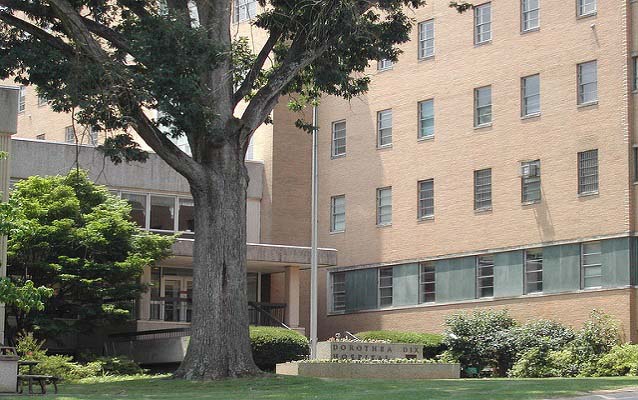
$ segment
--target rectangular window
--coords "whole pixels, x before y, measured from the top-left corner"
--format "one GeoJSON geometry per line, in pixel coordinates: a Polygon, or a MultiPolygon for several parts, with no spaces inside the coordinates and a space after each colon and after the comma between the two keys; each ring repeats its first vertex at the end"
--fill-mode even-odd
{"type": "Polygon", "coordinates": [[[36,136],[36,139],[39,140],[45,140],[46,135],[44,134],[40,134],[36,136]]]}
{"type": "Polygon", "coordinates": [[[429,20],[419,24],[419,58],[424,59],[430,57],[434,55],[435,47],[435,41],[434,20],[429,20]]]}
{"type": "Polygon", "coordinates": [[[522,110],[522,116],[538,115],[541,111],[540,106],[540,75],[538,74],[521,78],[521,92],[522,98],[521,102],[522,110]]]}
{"type": "Polygon", "coordinates": [[[434,137],[434,99],[423,101],[418,103],[419,113],[419,128],[418,137],[419,139],[430,138],[434,137]]]}
{"type": "Polygon", "coordinates": [[[377,143],[378,147],[384,147],[392,145],[392,109],[380,111],[377,114],[377,143]]]}
{"type": "Polygon", "coordinates": [[[535,161],[522,162],[521,165],[522,203],[540,202],[541,198],[541,189],[540,160],[533,160],[535,161]]]}
{"type": "Polygon", "coordinates": [[[24,86],[20,86],[19,91],[18,114],[19,113],[23,113],[26,109],[26,87],[24,86]]]}
{"type": "Polygon", "coordinates": [[[522,31],[524,32],[540,28],[540,0],[522,0],[521,7],[521,17],[522,31]]]}
{"type": "Polygon", "coordinates": [[[492,191],[491,168],[474,171],[474,210],[488,210],[492,208],[492,191]]]}
{"type": "Polygon", "coordinates": [[[598,181],[599,177],[598,170],[598,149],[578,153],[578,193],[583,194],[598,193],[598,181]]]}
{"type": "Polygon", "coordinates": [[[578,4],[578,16],[583,16],[592,15],[596,13],[597,11],[597,0],[577,0],[578,4]]]}
{"type": "Polygon", "coordinates": [[[598,100],[597,84],[597,60],[589,62],[578,64],[578,104],[585,104],[595,102],[598,100]]]}
{"type": "Polygon", "coordinates": [[[388,307],[392,306],[393,296],[393,267],[388,267],[386,268],[379,268],[379,307],[388,307]]]}
{"type": "Polygon", "coordinates": [[[89,143],[94,146],[98,144],[100,128],[96,126],[92,126],[89,130],[89,143]]]}
{"type": "Polygon", "coordinates": [[[390,225],[392,222],[392,189],[393,188],[389,187],[377,189],[377,225],[390,225]]]}
{"type": "Polygon", "coordinates": [[[341,232],[345,231],[346,217],[346,210],[345,212],[346,202],[345,195],[338,196],[333,196],[331,199],[331,225],[330,232],[341,232]]]}
{"type": "Polygon", "coordinates": [[[493,256],[477,256],[477,289],[478,297],[481,298],[493,297],[494,293],[494,260],[493,256]]]}
{"type": "Polygon", "coordinates": [[[332,156],[334,157],[341,156],[346,154],[346,121],[340,121],[332,123],[332,156]]]}
{"type": "Polygon", "coordinates": [[[234,0],[234,22],[236,23],[245,21],[249,20],[255,16],[256,12],[257,0],[234,0]]]}
{"type": "Polygon", "coordinates": [[[178,231],[185,233],[181,237],[192,237],[195,229],[194,224],[194,202],[192,199],[180,198],[179,201],[178,224],[178,231]]]}
{"type": "Polygon", "coordinates": [[[589,242],[587,243],[583,243],[581,247],[582,254],[581,258],[582,272],[582,288],[594,288],[602,286],[601,242],[589,242]]]}
{"type": "Polygon", "coordinates": [[[121,198],[129,203],[131,210],[131,220],[136,223],[139,227],[143,229],[147,229],[146,222],[146,203],[147,199],[146,195],[140,194],[121,192],[121,198]]]}
{"type": "Polygon", "coordinates": [[[38,106],[43,106],[47,104],[48,103],[48,99],[47,98],[42,96],[38,96],[38,106]]]}
{"type": "Polygon", "coordinates": [[[525,250],[525,293],[538,293],[543,291],[543,253],[542,249],[525,250]]]}
{"type": "Polygon", "coordinates": [[[492,37],[491,23],[492,23],[491,7],[491,3],[485,3],[474,8],[475,30],[475,43],[476,45],[485,43],[491,41],[492,37]]]}
{"type": "Polygon", "coordinates": [[[346,272],[337,272],[331,274],[332,278],[332,312],[338,312],[345,311],[346,307],[345,299],[346,295],[346,272]]]}
{"type": "Polygon", "coordinates": [[[434,198],[433,179],[427,179],[429,180],[419,181],[418,184],[418,218],[420,219],[434,217],[434,198]]]}
{"type": "Polygon", "coordinates": [[[377,62],[377,70],[381,71],[391,69],[393,66],[393,61],[388,59],[382,59],[377,62]]]}
{"type": "Polygon", "coordinates": [[[65,142],[68,143],[75,143],[76,141],[75,135],[75,131],[73,126],[67,126],[65,129],[65,142]]]}
{"type": "Polygon", "coordinates": [[[153,195],[151,198],[150,223],[150,230],[167,231],[174,231],[175,201],[175,197],[157,196],[153,195]]]}
{"type": "Polygon", "coordinates": [[[633,58],[632,56],[632,90],[637,91],[638,89],[638,56],[634,56],[633,58]]]}
{"type": "Polygon", "coordinates": [[[420,265],[420,303],[430,303],[435,302],[436,298],[435,291],[435,281],[436,277],[435,270],[436,270],[434,262],[421,262],[420,265]]]}
{"type": "Polygon", "coordinates": [[[634,182],[638,182],[638,146],[634,145],[633,150],[633,167],[634,173],[633,180],[634,182]]]}
{"type": "Polygon", "coordinates": [[[475,113],[475,127],[478,127],[492,123],[492,99],[491,86],[487,86],[483,87],[474,89],[475,113]]]}

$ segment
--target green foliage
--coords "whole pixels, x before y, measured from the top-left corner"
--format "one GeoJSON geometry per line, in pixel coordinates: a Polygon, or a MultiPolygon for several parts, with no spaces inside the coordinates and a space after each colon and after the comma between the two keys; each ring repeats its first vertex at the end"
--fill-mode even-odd
{"type": "Polygon", "coordinates": [[[581,330],[579,330],[575,339],[571,344],[572,351],[580,367],[580,374],[586,376],[590,376],[595,373],[596,364],[603,355],[609,352],[612,348],[620,343],[620,331],[617,323],[612,317],[597,310],[593,310],[591,314],[590,320],[586,322],[581,330]]]}
{"type": "Polygon", "coordinates": [[[138,365],[136,362],[124,356],[120,356],[116,357],[100,357],[93,361],[100,364],[102,373],[108,375],[126,376],[127,375],[137,375],[142,374],[146,371],[138,365]]]}
{"type": "Polygon", "coordinates": [[[514,338],[516,349],[518,353],[524,353],[530,349],[539,348],[546,350],[559,350],[574,340],[576,336],[576,332],[571,328],[554,321],[546,320],[535,320],[527,323],[523,325],[512,328],[512,334],[514,338]]]}
{"type": "Polygon", "coordinates": [[[138,282],[144,267],[167,257],[173,239],[141,231],[130,219],[130,207],[127,202],[109,194],[106,188],[90,182],[84,172],[71,171],[68,176],[44,177],[31,177],[17,184],[10,201],[11,206],[19,216],[8,239],[8,273],[15,285],[20,286],[22,295],[29,294],[28,301],[14,304],[13,310],[18,318],[18,329],[38,329],[50,339],[65,331],[88,332],[100,326],[128,318],[134,301],[146,287],[138,282]],[[33,313],[30,309],[39,309],[38,300],[45,303],[44,312],[33,313]],[[52,297],[45,299],[51,292],[34,286],[55,288],[52,297]]]}
{"type": "Polygon", "coordinates": [[[486,367],[491,367],[497,375],[504,376],[511,367],[516,351],[516,343],[509,331],[516,326],[516,322],[506,310],[497,311],[489,310],[485,311],[475,311],[470,314],[466,313],[453,314],[446,319],[446,328],[444,342],[448,349],[446,357],[457,360],[465,367],[473,367],[481,371],[486,367]]]}
{"type": "Polygon", "coordinates": [[[56,355],[48,355],[38,360],[40,362],[32,369],[35,374],[56,376],[61,378],[66,381],[76,381],[80,379],[97,376],[102,374],[102,368],[99,362],[93,362],[85,364],[81,364],[74,362],[72,356],[56,355]]]}
{"type": "Polygon", "coordinates": [[[401,343],[422,344],[424,347],[424,357],[428,359],[436,357],[445,350],[445,346],[443,343],[443,335],[427,333],[401,332],[399,331],[367,331],[357,333],[355,336],[364,341],[369,340],[383,340],[392,343],[401,343]]]}
{"type": "Polygon", "coordinates": [[[264,370],[274,370],[275,364],[302,359],[309,355],[309,343],[306,337],[295,331],[283,328],[271,327],[250,327],[250,336],[253,355],[254,360],[258,367],[264,370]]]}
{"type": "Polygon", "coordinates": [[[598,360],[596,368],[595,376],[638,376],[638,345],[626,344],[613,347],[608,353],[604,355],[598,360]]]}
{"type": "Polygon", "coordinates": [[[36,288],[32,280],[26,280],[23,285],[17,285],[9,278],[4,277],[0,279],[0,301],[6,305],[15,307],[19,310],[27,313],[33,310],[40,311],[44,311],[44,301],[52,296],[54,292],[53,289],[42,286],[36,288]]]}
{"type": "Polygon", "coordinates": [[[40,340],[35,337],[32,332],[21,331],[16,336],[16,343],[15,347],[18,354],[21,358],[29,360],[36,360],[40,359],[46,355],[46,349],[44,349],[45,340],[40,340]]]}

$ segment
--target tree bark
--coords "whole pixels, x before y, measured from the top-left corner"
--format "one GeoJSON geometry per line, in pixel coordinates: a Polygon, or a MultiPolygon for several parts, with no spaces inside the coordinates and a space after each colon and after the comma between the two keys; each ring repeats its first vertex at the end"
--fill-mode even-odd
{"type": "Polygon", "coordinates": [[[211,161],[202,168],[199,173],[189,179],[194,202],[195,232],[193,263],[193,330],[186,356],[174,377],[193,380],[205,380],[254,375],[259,373],[252,356],[249,334],[249,324],[247,294],[246,245],[246,195],[248,180],[242,149],[238,142],[233,143],[231,138],[221,148],[212,150],[211,161]]]}

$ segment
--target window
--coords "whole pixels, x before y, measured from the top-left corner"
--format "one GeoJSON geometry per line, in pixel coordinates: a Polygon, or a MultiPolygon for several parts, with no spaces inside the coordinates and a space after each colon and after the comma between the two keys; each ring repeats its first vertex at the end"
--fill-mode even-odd
{"type": "Polygon", "coordinates": [[[428,303],[435,302],[436,297],[435,292],[435,270],[436,270],[434,262],[421,262],[420,265],[420,303],[428,303]]]}
{"type": "Polygon", "coordinates": [[[377,225],[390,225],[392,222],[392,188],[390,187],[383,188],[377,189],[377,225]]]}
{"type": "Polygon", "coordinates": [[[433,179],[430,179],[418,182],[418,219],[430,218],[434,216],[434,198],[433,179]]]}
{"type": "Polygon", "coordinates": [[[634,182],[638,182],[638,146],[634,145],[633,150],[633,160],[634,164],[633,165],[634,173],[633,180],[634,182]]]}
{"type": "Polygon", "coordinates": [[[598,193],[598,149],[595,150],[591,150],[578,153],[578,193],[583,194],[598,193]]]}
{"type": "Polygon", "coordinates": [[[345,231],[345,222],[346,224],[345,215],[345,195],[341,195],[337,196],[333,196],[331,199],[331,223],[330,232],[341,232],[345,231]]]}
{"type": "Polygon", "coordinates": [[[494,260],[493,256],[477,256],[477,289],[479,298],[493,297],[494,293],[494,260]]]}
{"type": "Polygon", "coordinates": [[[578,65],[578,104],[586,104],[598,101],[597,84],[597,61],[583,63],[578,65]]]}
{"type": "Polygon", "coordinates": [[[387,307],[392,306],[393,296],[393,267],[388,267],[386,268],[379,268],[379,307],[387,307]]]}
{"type": "Polygon", "coordinates": [[[140,227],[144,229],[146,228],[146,206],[147,196],[142,194],[127,193],[123,192],[121,194],[121,198],[127,201],[131,207],[131,212],[130,216],[132,221],[134,222],[140,227]]]}
{"type": "Polygon", "coordinates": [[[521,7],[521,27],[523,32],[538,29],[540,26],[540,0],[522,0],[521,7]]]}
{"type": "Polygon", "coordinates": [[[48,104],[48,99],[46,97],[42,96],[38,96],[38,106],[43,106],[47,104],[48,104]]]}
{"type": "Polygon", "coordinates": [[[582,254],[581,260],[582,270],[582,288],[590,288],[601,287],[602,285],[601,242],[589,242],[587,243],[583,243],[581,248],[582,254]]]}
{"type": "Polygon", "coordinates": [[[392,109],[380,111],[377,114],[377,132],[378,130],[377,141],[378,147],[386,147],[392,145],[392,109]]]}
{"type": "Polygon", "coordinates": [[[236,23],[246,21],[252,19],[256,14],[257,0],[234,0],[234,22],[236,23]]]}
{"type": "Polygon", "coordinates": [[[345,311],[346,307],[345,301],[346,291],[346,272],[337,272],[331,274],[332,278],[332,311],[336,312],[345,311]]]}
{"type": "Polygon", "coordinates": [[[174,231],[175,201],[175,197],[159,196],[152,195],[151,198],[150,223],[150,230],[169,231],[174,231]]]}
{"type": "Polygon", "coordinates": [[[73,126],[67,126],[65,129],[65,142],[68,143],[75,143],[76,141],[75,135],[75,131],[73,126]]]}
{"type": "Polygon", "coordinates": [[[19,113],[23,113],[26,109],[26,87],[24,86],[20,86],[19,91],[18,114],[19,113]]]}
{"type": "Polygon", "coordinates": [[[521,79],[521,89],[522,101],[521,99],[522,113],[522,117],[536,115],[540,114],[540,75],[536,74],[521,79]]]}
{"type": "Polygon", "coordinates": [[[418,137],[419,139],[432,138],[434,135],[434,100],[427,100],[418,103],[419,113],[419,128],[418,137]]]}
{"type": "Polygon", "coordinates": [[[492,19],[491,12],[491,3],[485,3],[474,8],[475,28],[475,43],[476,45],[485,43],[491,41],[492,37],[491,26],[492,19]]]}
{"type": "Polygon", "coordinates": [[[178,217],[178,231],[186,233],[181,236],[183,237],[192,237],[195,230],[194,223],[194,202],[192,199],[180,198],[178,204],[179,204],[178,217]]]}
{"type": "Polygon", "coordinates": [[[341,156],[346,154],[346,121],[341,121],[332,123],[332,156],[335,157],[341,156]]]}
{"type": "Polygon", "coordinates": [[[637,92],[638,88],[638,56],[634,56],[633,58],[632,56],[632,90],[637,92]]]}
{"type": "Polygon", "coordinates": [[[486,87],[476,88],[474,92],[475,108],[475,127],[478,127],[490,124],[492,121],[492,105],[491,86],[484,86],[486,87]]]}
{"type": "Polygon", "coordinates": [[[100,130],[99,127],[95,126],[91,126],[89,130],[89,143],[92,145],[97,145],[98,143],[98,139],[100,130]]]}
{"type": "Polygon", "coordinates": [[[434,37],[434,20],[429,20],[419,24],[419,58],[424,59],[430,57],[434,55],[435,46],[434,37]]]}
{"type": "Polygon", "coordinates": [[[541,189],[540,166],[540,160],[536,160],[534,161],[522,162],[521,165],[522,198],[522,202],[525,203],[539,202],[541,199],[541,189]]]}
{"type": "Polygon", "coordinates": [[[388,59],[382,59],[377,62],[377,70],[381,71],[391,69],[393,66],[393,61],[388,59]]]}
{"type": "Polygon", "coordinates": [[[595,14],[597,11],[597,0],[577,0],[578,2],[578,16],[586,16],[595,14]]]}
{"type": "Polygon", "coordinates": [[[538,293],[543,291],[543,253],[542,249],[525,250],[525,293],[538,293]]]}
{"type": "Polygon", "coordinates": [[[492,192],[491,169],[491,168],[474,171],[474,210],[488,210],[492,208],[492,192]]]}
{"type": "Polygon", "coordinates": [[[46,135],[44,134],[40,134],[36,136],[36,139],[39,140],[45,140],[46,135]]]}

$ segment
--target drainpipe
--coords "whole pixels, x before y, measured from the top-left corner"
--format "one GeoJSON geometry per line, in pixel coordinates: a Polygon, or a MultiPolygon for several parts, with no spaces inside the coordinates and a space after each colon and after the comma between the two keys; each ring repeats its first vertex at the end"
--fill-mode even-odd
{"type": "MultiPolygon", "coordinates": [[[[19,88],[13,87],[0,86],[0,151],[9,154],[11,143],[11,136],[17,132],[17,115],[19,96],[19,88]]],[[[8,202],[9,181],[10,173],[9,157],[0,160],[0,191],[1,193],[0,202],[8,202]]],[[[7,237],[3,235],[0,238],[0,277],[6,277],[7,269],[7,237]]],[[[0,342],[4,344],[5,340],[5,305],[0,303],[0,342]]]]}
{"type": "Polygon", "coordinates": [[[313,124],[314,128],[312,138],[312,164],[311,217],[311,274],[310,307],[310,348],[311,359],[317,359],[317,325],[318,303],[318,214],[317,210],[318,198],[318,137],[318,109],[316,105],[313,108],[313,124]]]}

